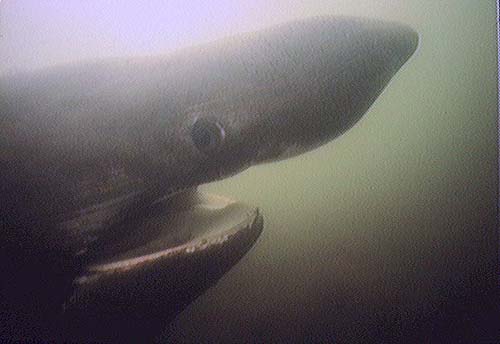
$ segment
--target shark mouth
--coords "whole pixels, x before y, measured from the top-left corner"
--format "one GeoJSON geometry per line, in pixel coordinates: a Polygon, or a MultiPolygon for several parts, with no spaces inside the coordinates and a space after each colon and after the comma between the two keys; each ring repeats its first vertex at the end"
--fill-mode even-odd
{"type": "Polygon", "coordinates": [[[84,340],[117,341],[136,339],[153,338],[180,312],[199,295],[212,286],[233,266],[238,262],[253,245],[263,230],[263,219],[258,209],[221,196],[193,192],[172,197],[155,204],[151,213],[146,218],[135,224],[137,228],[131,234],[121,238],[108,247],[106,255],[96,256],[75,281],[74,293],[64,307],[63,326],[68,338],[84,340]]]}

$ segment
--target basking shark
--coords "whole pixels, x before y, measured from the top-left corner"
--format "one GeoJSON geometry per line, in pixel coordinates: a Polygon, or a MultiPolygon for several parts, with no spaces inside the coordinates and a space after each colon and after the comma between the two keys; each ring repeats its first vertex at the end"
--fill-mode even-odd
{"type": "Polygon", "coordinates": [[[395,74],[416,50],[419,36],[410,28],[397,23],[351,17],[319,17],[300,20],[186,49],[162,56],[104,59],[0,75],[0,182],[2,226],[1,230],[2,318],[12,329],[11,336],[51,336],[60,331],[69,338],[129,339],[137,333],[154,333],[231,268],[254,244],[263,228],[263,217],[258,209],[221,196],[205,195],[196,191],[197,186],[231,176],[253,165],[288,158],[312,150],[338,137],[359,121],[395,74]]]}

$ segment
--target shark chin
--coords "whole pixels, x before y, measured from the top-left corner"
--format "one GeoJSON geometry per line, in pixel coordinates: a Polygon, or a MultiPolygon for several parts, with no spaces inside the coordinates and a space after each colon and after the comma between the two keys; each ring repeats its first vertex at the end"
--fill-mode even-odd
{"type": "Polygon", "coordinates": [[[112,240],[86,253],[85,263],[80,274],[73,280],[72,293],[60,310],[54,309],[39,325],[32,323],[28,328],[22,325],[26,320],[20,320],[14,333],[7,333],[7,338],[81,342],[131,342],[151,341],[165,330],[170,321],[201,294],[211,287],[247,253],[256,242],[263,229],[263,218],[259,209],[225,197],[191,190],[157,202],[138,218],[126,224],[127,235],[117,240],[112,240]]]}
{"type": "Polygon", "coordinates": [[[182,195],[160,201],[152,207],[151,212],[134,224],[136,229],[127,236],[109,244],[104,254],[94,254],[91,260],[74,282],[74,291],[69,301],[65,304],[60,328],[64,329],[63,337],[81,340],[118,341],[143,340],[149,336],[154,339],[170,321],[190,303],[215,283],[249,251],[263,230],[263,218],[259,209],[225,197],[196,191],[188,196],[182,195]]]}
{"type": "MultiPolygon", "coordinates": [[[[255,244],[263,229],[263,217],[258,208],[222,196],[200,192],[193,188],[157,201],[135,217],[122,225],[126,235],[110,238],[89,250],[81,253],[81,269],[72,281],[70,297],[66,297],[63,306],[37,311],[35,307],[42,307],[39,301],[30,312],[0,310],[2,330],[0,339],[57,342],[152,342],[164,331],[170,322],[192,302],[219,281],[255,244]]],[[[52,293],[62,293],[61,282],[55,282],[52,293]]],[[[42,271],[46,276],[53,276],[42,271]]]]}

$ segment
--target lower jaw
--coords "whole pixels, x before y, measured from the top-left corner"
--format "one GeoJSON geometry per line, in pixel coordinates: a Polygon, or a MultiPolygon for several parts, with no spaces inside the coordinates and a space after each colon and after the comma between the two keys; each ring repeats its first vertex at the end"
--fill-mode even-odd
{"type": "Polygon", "coordinates": [[[143,222],[137,233],[144,233],[139,245],[124,245],[130,247],[113,256],[96,260],[85,268],[83,273],[74,281],[74,291],[62,314],[60,327],[65,338],[80,340],[117,341],[143,340],[157,336],[177,314],[196,298],[213,285],[250,250],[263,229],[263,218],[257,209],[221,196],[198,194],[194,197],[174,205],[165,205],[167,211],[157,213],[143,222]]]}

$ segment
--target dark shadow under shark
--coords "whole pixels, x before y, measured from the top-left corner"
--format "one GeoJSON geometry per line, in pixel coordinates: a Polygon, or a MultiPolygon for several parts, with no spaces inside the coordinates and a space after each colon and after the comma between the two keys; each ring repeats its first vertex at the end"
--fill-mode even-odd
{"type": "Polygon", "coordinates": [[[311,150],[336,138],[354,125],[369,108],[395,74],[414,52],[418,44],[418,34],[402,24],[367,19],[322,17],[301,20],[161,56],[93,61],[0,76],[0,171],[2,256],[0,265],[2,278],[2,325],[4,338],[58,338],[107,341],[152,338],[191,301],[212,285],[249,250],[262,231],[263,219],[258,209],[222,197],[197,193],[196,186],[233,175],[255,164],[283,159],[311,150]]]}

